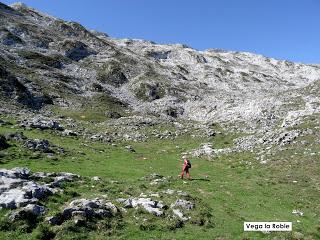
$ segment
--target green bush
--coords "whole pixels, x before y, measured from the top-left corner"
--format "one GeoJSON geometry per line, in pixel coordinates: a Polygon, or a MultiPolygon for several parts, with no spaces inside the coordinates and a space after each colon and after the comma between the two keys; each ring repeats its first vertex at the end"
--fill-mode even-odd
{"type": "Polygon", "coordinates": [[[34,238],[38,240],[47,240],[54,239],[55,235],[55,233],[51,230],[49,226],[45,224],[39,224],[39,225],[32,233],[34,238]]]}

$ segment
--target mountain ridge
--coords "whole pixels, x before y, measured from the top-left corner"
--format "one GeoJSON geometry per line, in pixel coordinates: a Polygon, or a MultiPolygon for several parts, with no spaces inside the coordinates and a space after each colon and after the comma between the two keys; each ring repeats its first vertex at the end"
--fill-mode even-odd
{"type": "MultiPolygon", "coordinates": [[[[45,101],[57,106],[81,107],[81,101],[85,101],[105,93],[123,106],[128,106],[128,110],[141,114],[188,119],[203,122],[219,122],[243,120],[250,125],[250,120],[257,118],[257,112],[267,111],[274,114],[272,108],[280,108],[284,101],[282,92],[292,91],[301,97],[296,91],[320,80],[320,66],[314,65],[295,63],[284,60],[278,60],[247,52],[212,50],[198,51],[181,44],[157,44],[150,41],[131,39],[116,39],[105,34],[87,30],[78,23],[65,21],[42,13],[23,4],[18,3],[2,9],[6,9],[1,15],[10,22],[2,31],[2,48],[6,54],[1,54],[2,58],[11,58],[14,66],[18,61],[23,67],[22,71],[30,71],[33,78],[38,78],[38,82],[32,81],[33,87],[41,89],[43,84],[51,90],[39,97],[43,103],[35,104],[38,109],[46,105],[45,101]],[[40,57],[42,62],[35,63],[40,57]],[[12,11],[19,15],[11,15],[12,11]],[[8,14],[8,8],[12,9],[8,14]]],[[[40,93],[26,87],[27,92],[23,95],[33,94],[38,95],[40,93]]],[[[26,102],[31,102],[26,95],[26,102]]]]}

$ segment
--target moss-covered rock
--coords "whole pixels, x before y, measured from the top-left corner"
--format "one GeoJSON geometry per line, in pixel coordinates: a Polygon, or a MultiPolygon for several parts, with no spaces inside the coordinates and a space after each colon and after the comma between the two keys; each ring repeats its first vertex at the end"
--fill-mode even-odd
{"type": "Polygon", "coordinates": [[[29,63],[33,66],[38,66],[39,68],[43,68],[43,66],[45,66],[55,68],[62,68],[63,65],[61,61],[62,56],[56,55],[50,56],[41,54],[41,53],[36,52],[32,51],[22,50],[23,51],[19,51],[19,55],[25,59],[29,61],[29,63]]]}
{"type": "Polygon", "coordinates": [[[138,88],[136,88],[135,93],[136,97],[144,101],[153,101],[160,98],[164,97],[165,93],[165,90],[163,86],[159,83],[153,83],[155,84],[149,83],[140,83],[138,88]]]}
{"type": "Polygon", "coordinates": [[[60,47],[60,50],[62,50],[65,52],[65,56],[75,61],[78,61],[89,56],[93,54],[95,54],[95,52],[87,46],[87,45],[80,41],[69,40],[65,40],[59,47],[60,47]]]}
{"type": "Polygon", "coordinates": [[[100,82],[105,83],[118,87],[128,82],[128,80],[121,68],[120,63],[114,61],[103,65],[102,68],[97,71],[97,80],[100,82]]]}

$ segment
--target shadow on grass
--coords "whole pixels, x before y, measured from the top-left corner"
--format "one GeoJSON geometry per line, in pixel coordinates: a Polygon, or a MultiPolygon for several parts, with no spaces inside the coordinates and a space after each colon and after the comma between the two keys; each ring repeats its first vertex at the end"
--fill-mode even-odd
{"type": "Polygon", "coordinates": [[[190,181],[211,181],[209,179],[203,178],[194,178],[190,179],[190,181]]]}

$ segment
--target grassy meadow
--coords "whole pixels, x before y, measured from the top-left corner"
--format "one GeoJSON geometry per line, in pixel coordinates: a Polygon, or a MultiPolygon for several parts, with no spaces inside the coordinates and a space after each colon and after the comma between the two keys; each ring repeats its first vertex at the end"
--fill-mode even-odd
{"type": "MultiPolygon", "coordinates": [[[[104,220],[95,225],[75,228],[71,221],[58,226],[49,226],[42,217],[36,226],[31,227],[25,223],[9,224],[5,217],[9,210],[1,210],[0,239],[50,239],[50,233],[58,239],[227,239],[320,239],[320,175],[319,155],[312,156],[303,154],[304,148],[290,148],[269,156],[267,164],[262,164],[257,161],[255,152],[232,153],[211,159],[191,157],[192,167],[191,171],[192,181],[178,179],[182,167],[181,153],[196,148],[203,142],[211,141],[214,146],[232,145],[232,137],[223,134],[211,139],[193,138],[187,135],[181,136],[174,140],[152,138],[144,142],[119,142],[114,145],[92,141],[79,137],[63,137],[51,131],[25,130],[15,125],[9,126],[0,126],[0,134],[22,131],[28,138],[48,139],[52,143],[65,149],[67,153],[50,155],[31,152],[16,142],[10,142],[11,147],[0,152],[0,168],[27,167],[33,171],[56,172],[71,172],[81,175],[83,183],[65,183],[64,192],[50,197],[42,202],[48,209],[45,216],[49,216],[58,211],[68,202],[75,198],[84,197],[98,197],[102,195],[114,202],[114,199],[127,195],[138,196],[142,193],[162,191],[168,189],[182,190],[198,203],[189,221],[181,226],[164,218],[152,216],[140,210],[130,209],[124,214],[122,219],[104,220]],[[243,232],[243,221],[293,221],[293,232],[285,233],[265,233],[243,232]],[[169,181],[158,185],[150,185],[148,181],[141,178],[155,172],[166,177],[169,181]],[[206,223],[201,225],[191,221],[195,219],[207,219],[206,223]],[[130,152],[123,147],[129,143],[137,152],[130,152]],[[302,211],[304,216],[297,216],[291,213],[295,209],[302,211]],[[100,176],[101,182],[95,182],[90,179],[94,176],[100,176]]],[[[177,199],[175,195],[160,199],[169,203],[177,199]]],[[[313,150],[320,153],[320,146],[315,146],[313,150]]]]}

